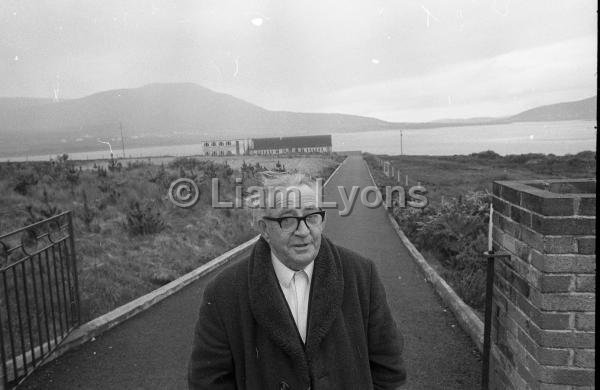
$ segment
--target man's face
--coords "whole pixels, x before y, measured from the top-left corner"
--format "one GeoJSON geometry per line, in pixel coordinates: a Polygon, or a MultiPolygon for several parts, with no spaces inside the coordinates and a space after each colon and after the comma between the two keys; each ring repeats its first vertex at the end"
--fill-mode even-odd
{"type": "MultiPolygon", "coordinates": [[[[277,221],[265,220],[264,218],[259,224],[263,236],[270,246],[279,260],[290,269],[297,270],[303,269],[316,258],[320,247],[322,231],[325,225],[324,222],[318,225],[312,225],[300,220],[297,229],[287,232],[283,229],[277,221]]],[[[291,217],[302,217],[319,211],[316,202],[316,196],[314,190],[309,187],[304,185],[297,188],[300,194],[300,204],[291,204],[283,202],[276,202],[276,207],[268,210],[266,217],[274,218],[291,217]]]]}

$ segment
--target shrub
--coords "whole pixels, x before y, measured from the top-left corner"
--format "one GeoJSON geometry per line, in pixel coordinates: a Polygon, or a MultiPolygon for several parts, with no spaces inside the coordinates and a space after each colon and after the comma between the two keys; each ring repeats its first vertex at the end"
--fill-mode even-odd
{"type": "Polygon", "coordinates": [[[253,172],[256,173],[264,171],[268,170],[267,169],[266,167],[261,166],[259,162],[256,162],[254,166],[253,167],[253,172]]]}
{"type": "Polygon", "coordinates": [[[469,156],[479,159],[501,159],[502,157],[497,153],[493,151],[489,150],[487,151],[477,153],[473,153],[469,156]]]}
{"type": "Polygon", "coordinates": [[[487,248],[487,223],[489,219],[487,198],[487,194],[480,192],[471,192],[463,198],[457,199],[451,199],[438,209],[430,208],[420,211],[411,208],[405,209],[394,208],[396,218],[403,230],[419,250],[427,250],[434,254],[444,267],[443,276],[465,302],[477,309],[483,309],[485,298],[485,285],[486,259],[483,253],[487,248]]]}
{"type": "Polygon", "coordinates": [[[24,196],[28,194],[29,187],[30,187],[38,183],[38,179],[34,173],[27,171],[29,172],[21,172],[16,176],[15,180],[14,191],[24,196]]]}
{"type": "Polygon", "coordinates": [[[169,167],[177,169],[182,168],[189,169],[191,170],[204,164],[203,163],[203,162],[195,158],[191,157],[178,157],[169,163],[169,167]]]}
{"type": "Polygon", "coordinates": [[[173,181],[180,177],[186,177],[184,176],[178,176],[174,173],[166,170],[163,164],[156,170],[153,169],[146,172],[147,180],[152,183],[156,184],[159,187],[160,191],[167,190],[170,186],[173,181]]]}
{"type": "Polygon", "coordinates": [[[147,201],[142,205],[137,201],[132,201],[126,211],[126,220],[125,225],[129,233],[133,235],[142,235],[158,233],[166,227],[162,216],[159,211],[157,211],[152,203],[147,201]]]}
{"type": "Polygon", "coordinates": [[[107,181],[101,181],[97,187],[100,191],[105,196],[100,199],[95,199],[94,203],[99,210],[104,210],[107,205],[116,205],[122,194],[114,188],[111,182],[107,181]]]}
{"type": "Polygon", "coordinates": [[[122,166],[121,162],[117,162],[117,160],[113,158],[111,154],[111,159],[109,161],[108,170],[112,172],[116,172],[115,171],[119,172],[122,170],[122,166]]]}
{"type": "Polygon", "coordinates": [[[232,168],[230,166],[226,165],[224,170],[223,171],[223,177],[228,178],[232,176],[234,172],[232,168]]]}
{"type": "Polygon", "coordinates": [[[286,172],[285,165],[281,164],[278,160],[275,166],[274,171],[279,172],[286,172]]]}
{"type": "MultiPolygon", "coordinates": [[[[128,171],[133,170],[140,168],[144,168],[149,166],[150,165],[149,163],[144,161],[135,160],[133,161],[127,161],[126,164],[126,168],[124,168],[128,171]]],[[[161,163],[161,165],[163,165],[164,166],[165,165],[161,163]]]]}
{"type": "Polygon", "coordinates": [[[97,215],[97,213],[89,204],[86,192],[82,190],[83,205],[83,209],[80,217],[81,219],[84,223],[87,229],[90,230],[90,226],[93,221],[97,215]]]}
{"type": "Polygon", "coordinates": [[[216,164],[212,161],[203,161],[199,164],[198,169],[202,171],[206,177],[211,178],[217,177],[217,172],[218,168],[216,164]]]}
{"type": "Polygon", "coordinates": [[[486,272],[485,267],[480,267],[480,268],[456,271],[457,270],[446,270],[442,273],[442,277],[452,286],[455,291],[467,304],[476,309],[483,311],[485,307],[485,302],[486,272]]]}
{"type": "Polygon", "coordinates": [[[65,173],[65,177],[66,181],[70,183],[72,187],[73,186],[78,184],[80,179],[80,172],[82,172],[78,170],[73,167],[70,167],[66,169],[65,173]]]}
{"type": "Polygon", "coordinates": [[[45,218],[49,218],[62,212],[61,209],[56,206],[51,204],[50,199],[50,198],[46,189],[47,188],[44,188],[42,196],[42,206],[39,210],[40,215],[45,218]]]}
{"type": "Polygon", "coordinates": [[[25,210],[27,214],[27,217],[25,221],[25,225],[27,225],[42,221],[55,215],[59,214],[62,211],[57,207],[48,203],[44,203],[41,207],[37,207],[31,204],[25,206],[25,210]]]}
{"type": "Polygon", "coordinates": [[[107,177],[107,169],[100,165],[101,166],[96,166],[96,172],[98,177],[100,178],[107,177]]]}

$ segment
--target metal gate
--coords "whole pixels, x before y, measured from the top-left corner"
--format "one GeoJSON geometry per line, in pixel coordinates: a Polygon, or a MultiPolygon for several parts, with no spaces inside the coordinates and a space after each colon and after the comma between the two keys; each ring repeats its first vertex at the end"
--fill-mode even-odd
{"type": "Polygon", "coordinates": [[[71,212],[67,211],[58,215],[0,236],[0,352],[2,381],[0,383],[5,388],[11,388],[15,386],[56,349],[57,345],[80,323],[79,294],[71,212]]]}

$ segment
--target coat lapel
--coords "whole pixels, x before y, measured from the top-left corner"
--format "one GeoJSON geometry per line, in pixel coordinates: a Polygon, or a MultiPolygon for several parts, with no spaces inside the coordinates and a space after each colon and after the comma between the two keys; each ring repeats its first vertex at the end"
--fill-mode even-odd
{"type": "Polygon", "coordinates": [[[277,345],[295,361],[295,366],[304,377],[309,379],[309,370],[306,357],[311,357],[318,349],[319,345],[330,329],[342,303],[344,286],[340,259],[338,251],[328,239],[322,236],[320,249],[315,261],[312,283],[308,322],[308,330],[306,346],[306,352],[298,335],[295,324],[289,313],[285,299],[279,291],[278,281],[272,266],[269,244],[261,237],[255,244],[249,264],[249,294],[251,309],[255,319],[273,341],[277,345]]]}
{"type": "Polygon", "coordinates": [[[320,344],[329,331],[342,305],[344,284],[339,254],[336,248],[328,239],[323,236],[320,249],[315,262],[312,284],[307,340],[306,345],[306,350],[309,357],[317,351],[320,344]]]}
{"type": "Polygon", "coordinates": [[[291,357],[300,373],[305,379],[309,379],[309,371],[302,345],[292,318],[289,313],[285,299],[279,290],[278,282],[271,261],[270,248],[267,242],[261,237],[254,246],[249,265],[249,292],[250,304],[255,320],[265,331],[270,339],[280,348],[291,357]]]}

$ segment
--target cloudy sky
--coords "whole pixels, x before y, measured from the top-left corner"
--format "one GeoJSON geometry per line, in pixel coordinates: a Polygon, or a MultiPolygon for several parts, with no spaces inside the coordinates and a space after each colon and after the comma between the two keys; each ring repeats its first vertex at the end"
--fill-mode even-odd
{"type": "Polygon", "coordinates": [[[269,109],[318,112],[339,112],[371,116],[394,121],[427,121],[441,118],[507,115],[539,105],[585,98],[596,94],[596,68],[597,24],[596,1],[584,0],[273,0],[152,0],[0,0],[0,96],[75,98],[110,89],[138,87],[152,82],[192,82],[239,97],[269,109]]]}

